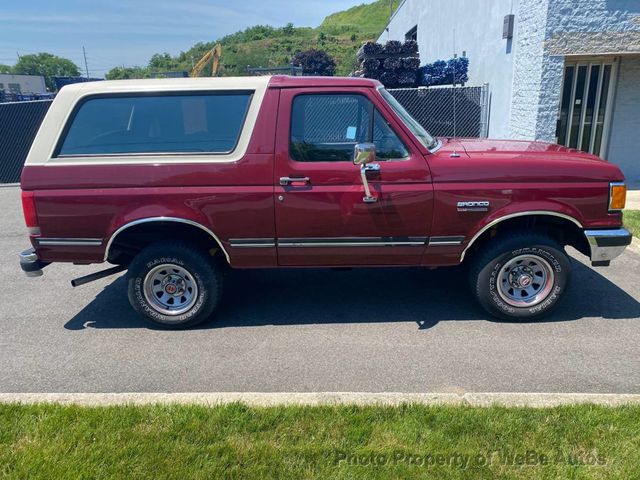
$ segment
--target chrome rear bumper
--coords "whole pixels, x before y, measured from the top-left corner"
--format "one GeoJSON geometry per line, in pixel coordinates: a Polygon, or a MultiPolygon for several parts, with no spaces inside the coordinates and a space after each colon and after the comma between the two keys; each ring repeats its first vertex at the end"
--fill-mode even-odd
{"type": "Polygon", "coordinates": [[[31,277],[35,277],[43,275],[42,268],[50,264],[48,262],[44,262],[39,259],[34,249],[30,247],[30,249],[24,251],[19,254],[20,262],[21,269],[25,272],[26,276],[31,277]]]}
{"type": "Polygon", "coordinates": [[[589,244],[591,254],[590,255],[593,266],[602,266],[609,265],[611,260],[619,256],[632,241],[632,236],[630,232],[623,228],[616,229],[596,230],[585,230],[585,235],[589,244]]]}

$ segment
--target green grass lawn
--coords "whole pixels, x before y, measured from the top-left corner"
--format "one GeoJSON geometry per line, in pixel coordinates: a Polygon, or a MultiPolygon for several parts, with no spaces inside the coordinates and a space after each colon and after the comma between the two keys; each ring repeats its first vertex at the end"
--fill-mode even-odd
{"type": "Polygon", "coordinates": [[[214,407],[193,406],[87,407],[48,405],[21,406],[14,404],[0,405],[0,478],[56,479],[69,478],[319,478],[324,479],[347,478],[499,478],[522,479],[553,478],[636,478],[640,469],[640,406],[611,408],[586,405],[540,409],[494,407],[490,408],[450,406],[357,407],[353,406],[252,408],[239,404],[214,407]]]}
{"type": "Polygon", "coordinates": [[[625,210],[623,213],[623,220],[626,227],[635,237],[640,237],[640,210],[625,210]]]}

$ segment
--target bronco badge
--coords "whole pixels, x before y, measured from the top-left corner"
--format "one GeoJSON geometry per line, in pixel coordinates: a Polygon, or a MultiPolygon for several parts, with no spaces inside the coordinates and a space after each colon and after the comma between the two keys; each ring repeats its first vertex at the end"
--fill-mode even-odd
{"type": "Polygon", "coordinates": [[[461,201],[457,203],[457,211],[461,212],[474,211],[489,211],[490,201],[461,201]]]}

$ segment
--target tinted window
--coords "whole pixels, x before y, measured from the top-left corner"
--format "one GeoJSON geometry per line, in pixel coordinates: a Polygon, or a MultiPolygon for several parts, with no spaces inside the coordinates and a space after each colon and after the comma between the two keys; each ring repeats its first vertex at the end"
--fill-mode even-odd
{"type": "Polygon", "coordinates": [[[373,142],[376,146],[376,157],[384,160],[408,158],[409,153],[404,145],[391,128],[388,123],[376,109],[374,116],[373,142]]]}
{"type": "Polygon", "coordinates": [[[226,153],[234,149],[242,127],[251,96],[247,91],[235,93],[185,95],[103,97],[93,98],[82,103],[72,121],[58,155],[162,153],[185,153],[189,152],[226,153]]]}
{"type": "Polygon", "coordinates": [[[399,159],[408,157],[408,152],[398,137],[368,99],[360,95],[336,94],[338,95],[300,95],[295,97],[292,105],[290,154],[293,159],[299,161],[352,161],[355,143],[372,142],[376,143],[378,159],[399,159]],[[373,126],[371,120],[372,113],[374,117],[373,126]]]}

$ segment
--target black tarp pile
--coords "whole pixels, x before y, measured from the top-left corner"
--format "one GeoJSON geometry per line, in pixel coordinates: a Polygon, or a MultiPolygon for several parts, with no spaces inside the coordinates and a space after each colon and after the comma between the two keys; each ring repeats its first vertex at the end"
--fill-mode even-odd
{"type": "Polygon", "coordinates": [[[361,68],[354,74],[361,77],[378,79],[387,87],[392,88],[417,86],[419,82],[418,70],[420,66],[420,61],[418,55],[418,43],[412,40],[402,42],[394,40],[390,40],[383,45],[375,42],[365,42],[356,54],[361,68]]]}

